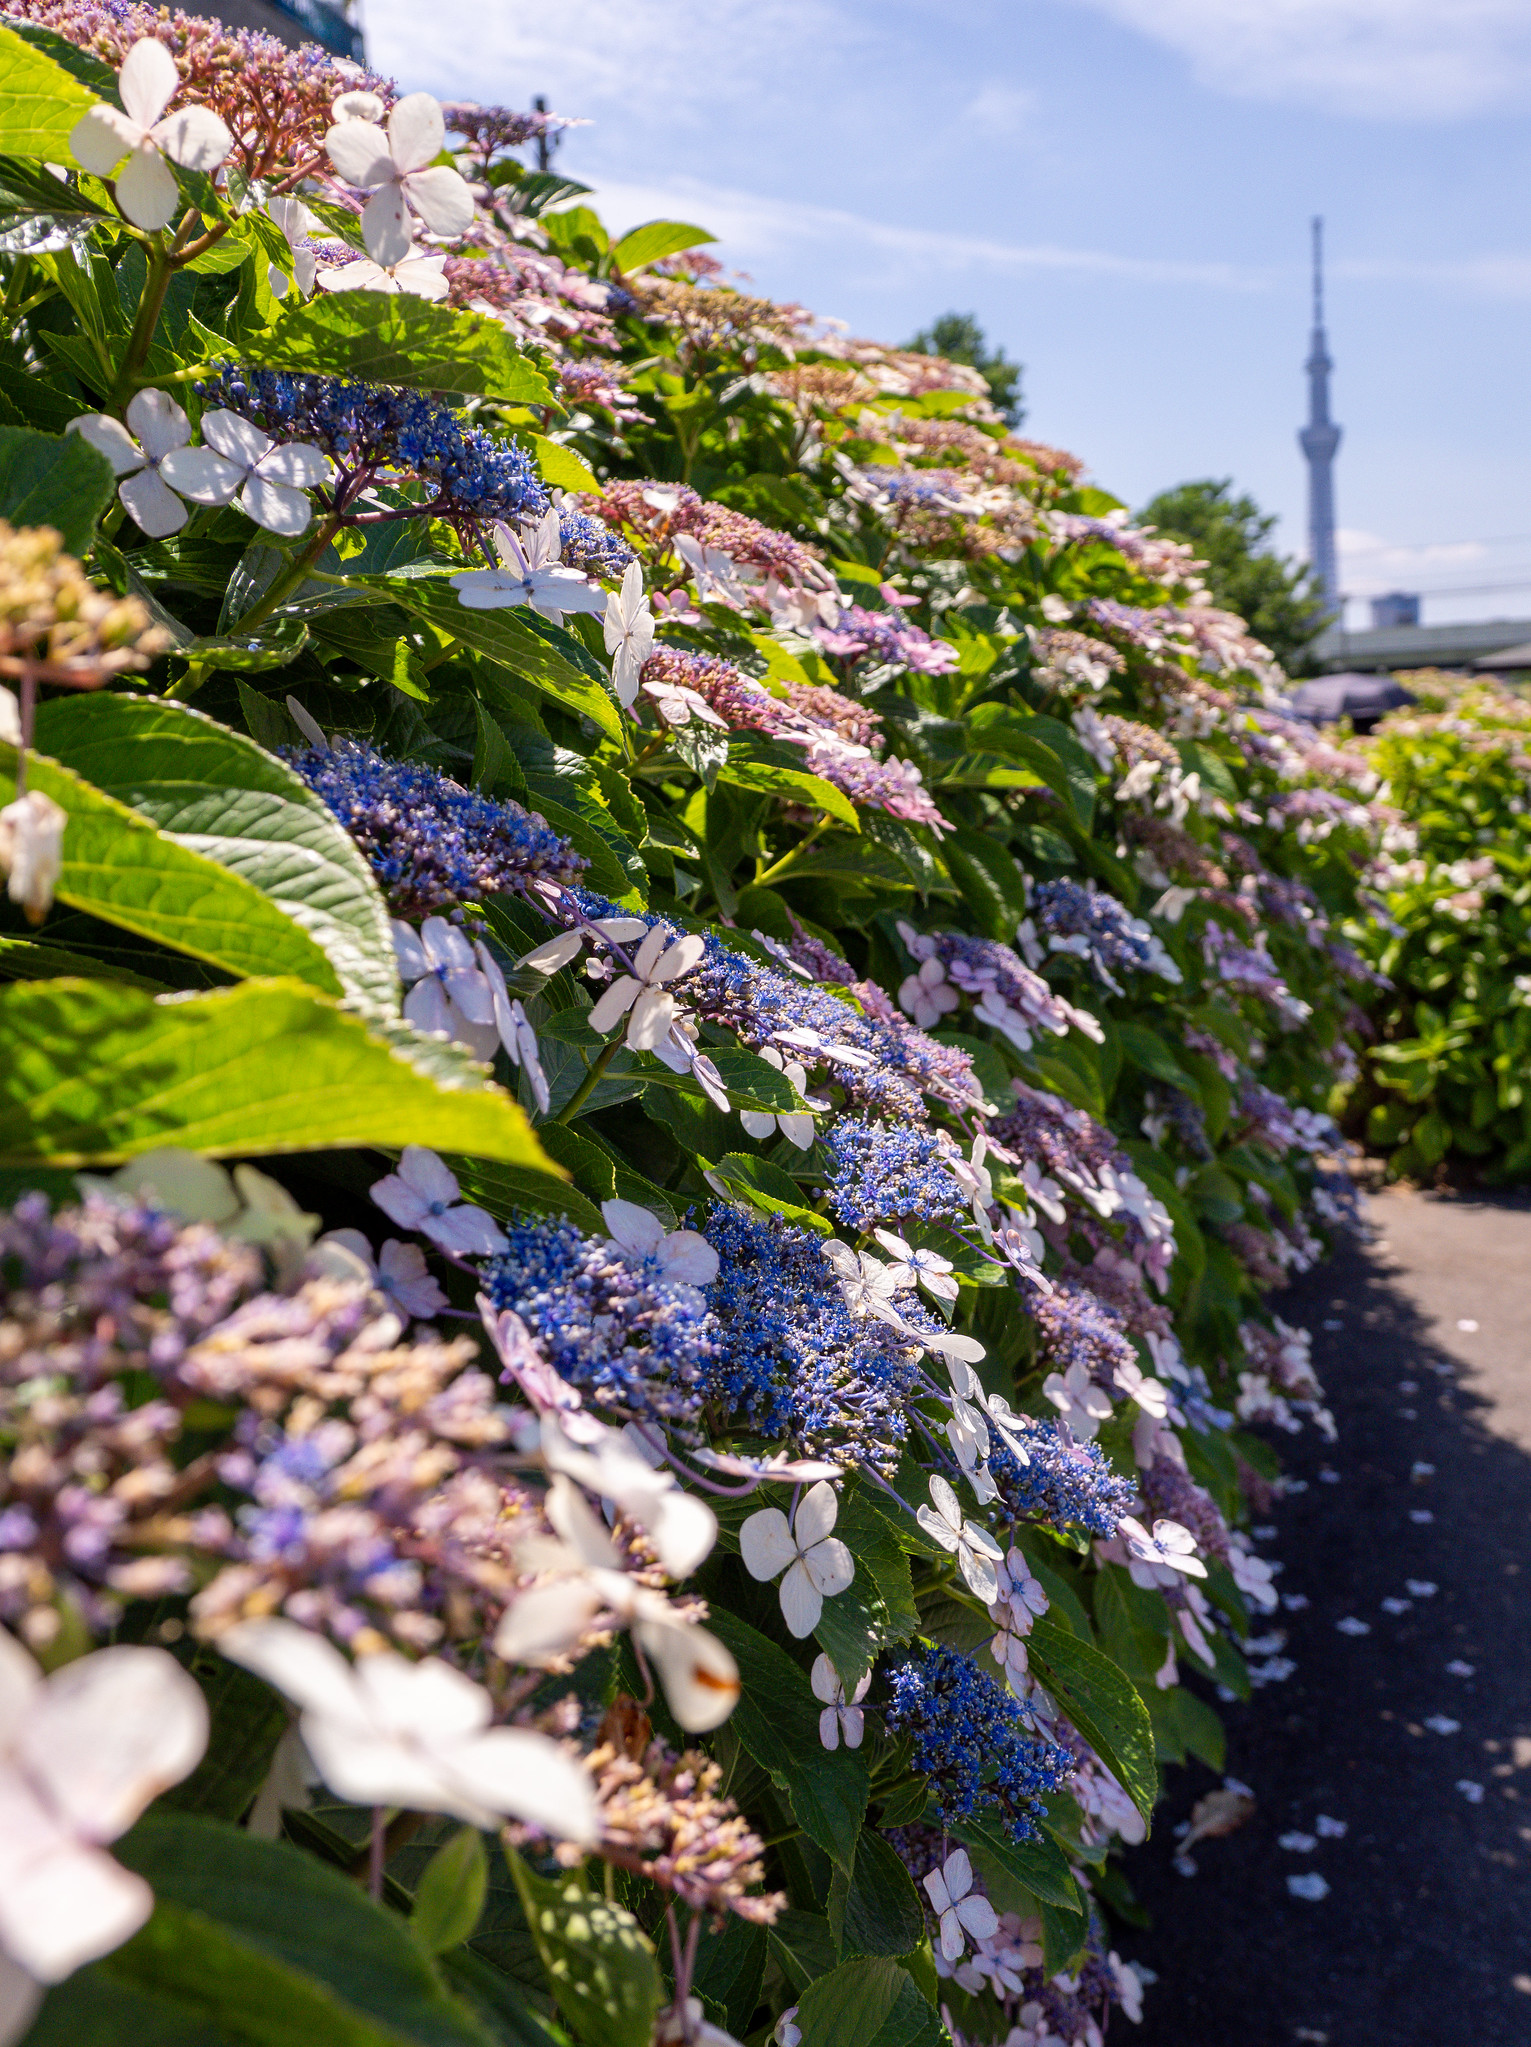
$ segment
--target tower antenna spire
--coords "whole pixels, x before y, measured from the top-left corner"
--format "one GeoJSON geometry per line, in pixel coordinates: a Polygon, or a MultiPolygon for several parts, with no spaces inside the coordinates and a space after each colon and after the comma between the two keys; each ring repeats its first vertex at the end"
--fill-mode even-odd
{"type": "Polygon", "coordinates": [[[1342,603],[1338,575],[1332,466],[1341,440],[1341,429],[1330,417],[1329,379],[1333,364],[1328,352],[1323,303],[1323,219],[1316,215],[1311,222],[1313,271],[1313,326],[1306,368],[1309,386],[1309,418],[1297,439],[1308,464],[1309,561],[1330,612],[1339,615],[1342,603]]]}

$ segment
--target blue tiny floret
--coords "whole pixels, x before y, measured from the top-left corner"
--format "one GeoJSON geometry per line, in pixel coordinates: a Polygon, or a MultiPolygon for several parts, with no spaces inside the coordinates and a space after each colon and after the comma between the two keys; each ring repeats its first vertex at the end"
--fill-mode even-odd
{"type": "Polygon", "coordinates": [[[1075,1760],[1063,1746],[1025,1732],[1014,1698],[967,1657],[935,1644],[888,1672],[892,1696],[885,1715],[889,1732],[911,1737],[913,1769],[929,1781],[943,1825],[976,1817],[984,1806],[998,1807],[1010,1837],[1018,1842],[1038,1839],[1042,1797],[1064,1785],[1076,1770],[1075,1760]]]}
{"type": "Polygon", "coordinates": [[[287,750],[284,755],[297,774],[317,793],[365,854],[398,917],[415,918],[515,889],[534,878],[563,882],[573,881],[588,863],[559,834],[515,803],[489,799],[468,790],[427,764],[394,761],[361,742],[343,742],[330,749],[287,750]]]}

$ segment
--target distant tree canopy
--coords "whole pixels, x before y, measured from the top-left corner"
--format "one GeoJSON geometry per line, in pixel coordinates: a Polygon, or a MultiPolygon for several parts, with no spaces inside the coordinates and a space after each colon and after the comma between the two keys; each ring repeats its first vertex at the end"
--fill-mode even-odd
{"type": "Polygon", "coordinates": [[[1137,516],[1138,520],[1191,545],[1208,564],[1206,579],[1216,605],[1240,615],[1287,669],[1297,671],[1304,667],[1310,648],[1326,621],[1327,609],[1306,565],[1278,554],[1269,543],[1277,518],[1263,513],[1249,494],[1235,495],[1232,478],[1193,480],[1156,495],[1137,516]]]}
{"type": "Polygon", "coordinates": [[[991,400],[1011,427],[1019,426],[1026,417],[1021,393],[1022,365],[1011,360],[1000,346],[991,349],[975,314],[949,312],[936,319],[929,328],[915,335],[908,344],[910,348],[975,368],[988,384],[991,400]]]}

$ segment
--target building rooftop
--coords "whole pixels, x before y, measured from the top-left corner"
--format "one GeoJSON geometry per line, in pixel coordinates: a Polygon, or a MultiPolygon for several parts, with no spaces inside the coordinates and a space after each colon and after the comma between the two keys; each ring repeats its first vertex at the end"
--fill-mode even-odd
{"type": "Polygon", "coordinates": [[[1435,626],[1404,626],[1348,632],[1332,626],[1320,636],[1313,649],[1315,663],[1325,672],[1402,670],[1429,667],[1467,667],[1485,658],[1531,641],[1531,617],[1435,626]]]}

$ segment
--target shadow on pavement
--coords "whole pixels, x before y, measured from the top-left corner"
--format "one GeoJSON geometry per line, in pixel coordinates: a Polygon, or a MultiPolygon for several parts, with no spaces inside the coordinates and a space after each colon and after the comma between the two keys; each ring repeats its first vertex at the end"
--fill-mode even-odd
{"type": "Polygon", "coordinates": [[[1531,2043],[1531,1287],[1531,1205],[1388,1191],[1366,1204],[1378,1241],[1350,1243],[1273,1305],[1286,1319],[1307,1325],[1341,1435],[1332,1449],[1312,1432],[1279,1441],[1290,1476],[1301,1484],[1272,1510],[1284,1599],[1310,1602],[1257,1624],[1256,1633],[1282,1628],[1295,1673],[1225,1707],[1229,1773],[1254,1789],[1259,1809],[1242,1831],[1195,1845],[1196,1875],[1175,1873],[1173,1828],[1219,1779],[1199,1763],[1174,1773],[1152,1840],[1127,1858],[1127,1874],[1156,1917],[1148,1932],[1118,1929],[1117,1946],[1157,1971],[1140,2028],[1114,2024],[1137,2047],[1520,2047],[1531,2043]],[[1347,1828],[1300,1853],[1279,1846],[1283,1833],[1317,1837],[1319,1814],[1347,1828]],[[1320,1874],[1329,1894],[1311,1902],[1288,1892],[1288,1878],[1320,1874]],[[1340,1632],[1345,1618],[1366,1622],[1367,1634],[1340,1632]]]}

